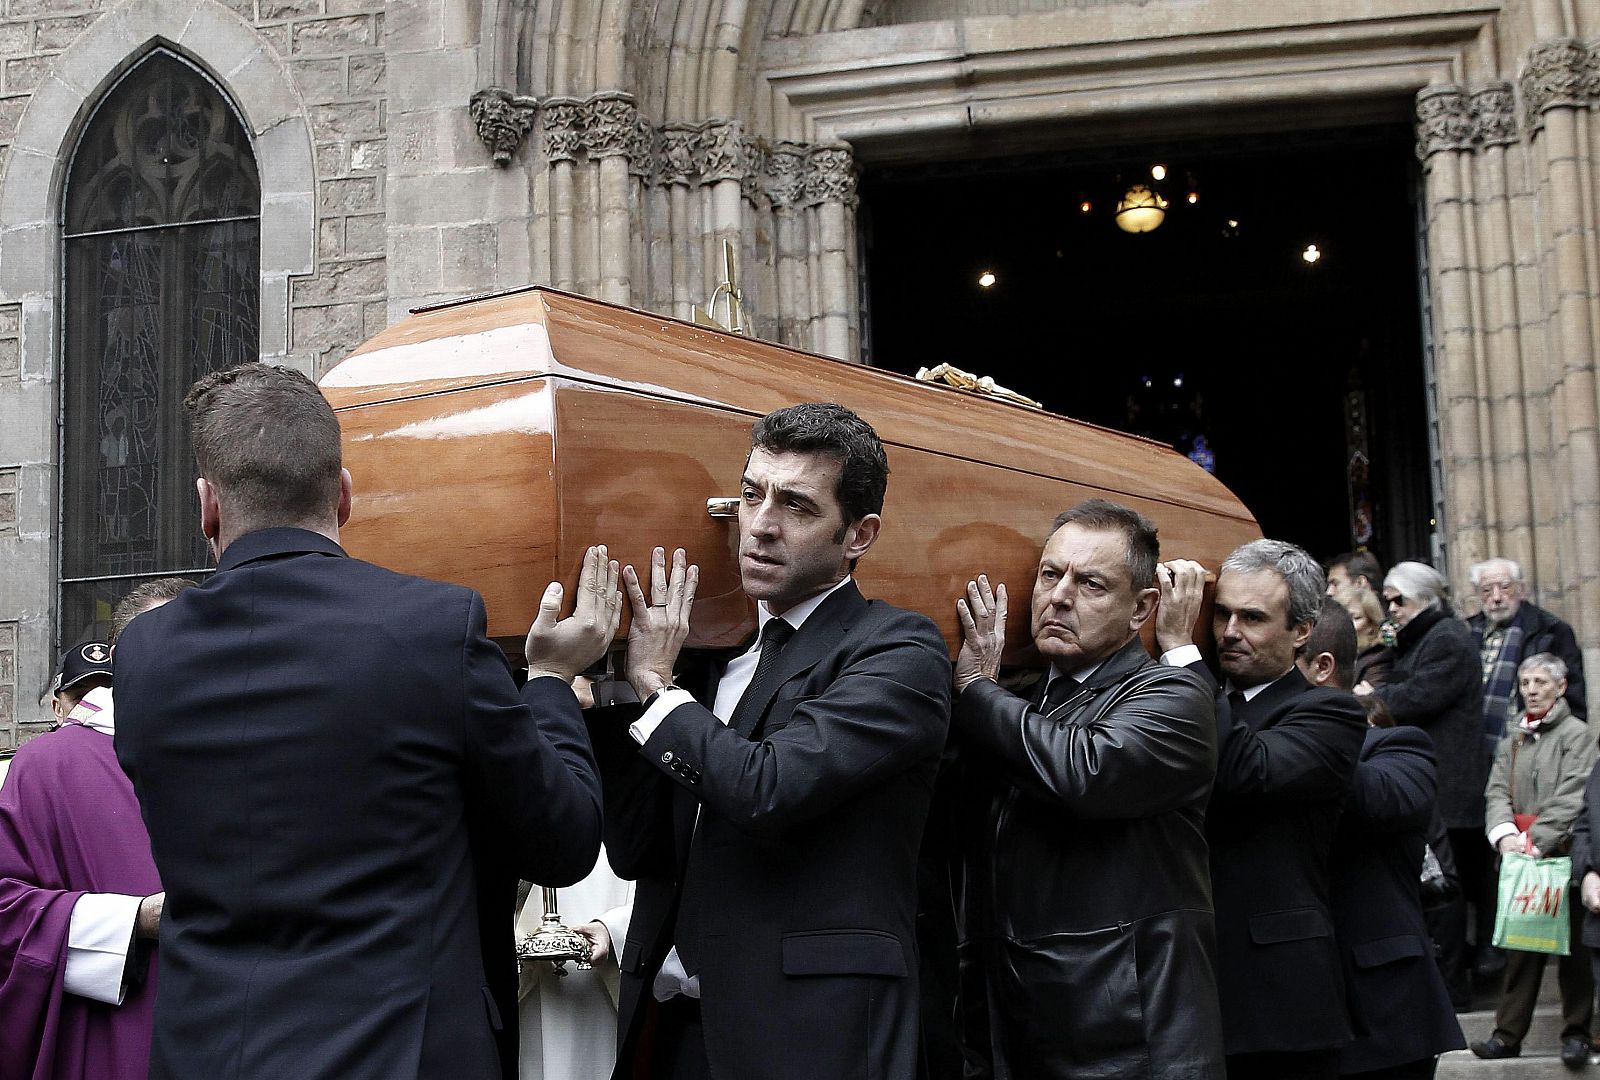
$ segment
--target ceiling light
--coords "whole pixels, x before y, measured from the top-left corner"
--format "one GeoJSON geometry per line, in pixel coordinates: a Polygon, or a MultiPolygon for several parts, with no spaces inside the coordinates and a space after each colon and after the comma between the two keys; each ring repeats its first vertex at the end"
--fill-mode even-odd
{"type": "Polygon", "coordinates": [[[1191,205],[1197,204],[1199,196],[1197,192],[1192,190],[1186,195],[1187,202],[1191,205]]]}
{"type": "Polygon", "coordinates": [[[977,280],[980,287],[987,289],[995,285],[997,280],[996,276],[992,271],[986,270],[981,272],[977,280]]]}
{"type": "Polygon", "coordinates": [[[1087,214],[1091,212],[1093,208],[1092,201],[1085,199],[1080,202],[1079,207],[1081,213],[1087,214]]]}
{"type": "Polygon", "coordinates": [[[1322,253],[1315,244],[1309,244],[1301,254],[1302,259],[1309,265],[1317,263],[1322,257],[1322,253]]]}
{"type": "Polygon", "coordinates": [[[1129,188],[1118,205],[1115,217],[1119,227],[1127,232],[1135,234],[1149,232],[1160,226],[1164,220],[1167,201],[1143,184],[1137,184],[1129,188]]]}
{"type": "Polygon", "coordinates": [[[1150,171],[1153,179],[1157,181],[1161,181],[1165,179],[1167,174],[1167,169],[1165,165],[1157,164],[1152,166],[1150,171]]]}

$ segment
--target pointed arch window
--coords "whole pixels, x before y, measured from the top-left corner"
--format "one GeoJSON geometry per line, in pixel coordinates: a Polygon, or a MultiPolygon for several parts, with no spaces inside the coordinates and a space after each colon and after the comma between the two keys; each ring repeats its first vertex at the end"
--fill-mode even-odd
{"type": "Polygon", "coordinates": [[[260,255],[260,186],[249,137],[232,106],[207,75],[169,51],[156,50],[131,69],[105,96],[84,130],[69,168],[62,213],[64,253],[59,645],[103,634],[115,600],[145,577],[207,571],[210,561],[199,527],[193,484],[195,473],[182,401],[190,385],[203,374],[259,357],[260,255]]]}

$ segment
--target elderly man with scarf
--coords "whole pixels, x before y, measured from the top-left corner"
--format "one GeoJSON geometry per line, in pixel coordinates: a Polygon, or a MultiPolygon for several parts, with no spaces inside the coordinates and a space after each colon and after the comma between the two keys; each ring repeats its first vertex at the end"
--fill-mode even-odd
{"type": "Polygon", "coordinates": [[[1565,700],[1577,719],[1587,720],[1586,692],[1581,653],[1570,625],[1554,614],[1527,600],[1521,565],[1511,559],[1495,557],[1470,567],[1470,578],[1479,595],[1481,610],[1467,621],[1480,651],[1484,695],[1483,712],[1485,733],[1498,738],[1508,722],[1522,715],[1525,704],[1519,691],[1517,674],[1522,658],[1548,652],[1560,658],[1567,669],[1565,700]]]}

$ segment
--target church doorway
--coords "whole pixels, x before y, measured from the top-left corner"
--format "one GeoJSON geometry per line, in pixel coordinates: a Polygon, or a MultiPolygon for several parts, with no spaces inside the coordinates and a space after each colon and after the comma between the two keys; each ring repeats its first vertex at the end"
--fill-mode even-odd
{"type": "Polygon", "coordinates": [[[1267,535],[1292,540],[1325,557],[1365,542],[1383,562],[1433,557],[1432,410],[1426,377],[1416,211],[1417,173],[1409,125],[1387,126],[917,164],[866,165],[860,187],[865,359],[904,374],[946,362],[1038,399],[1048,410],[1169,443],[1213,470],[1254,512],[1267,535]],[[1159,226],[1139,234],[1118,227],[1117,204],[1138,185],[1165,209],[1159,226]]]}

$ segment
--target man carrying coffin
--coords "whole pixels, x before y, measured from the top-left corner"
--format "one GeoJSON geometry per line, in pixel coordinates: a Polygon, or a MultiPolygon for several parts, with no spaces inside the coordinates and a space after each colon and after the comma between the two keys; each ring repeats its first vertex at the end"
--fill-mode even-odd
{"type": "Polygon", "coordinates": [[[956,661],[953,724],[964,745],[996,766],[1002,779],[986,833],[968,855],[968,936],[989,942],[985,966],[991,1046],[972,1048],[992,1060],[996,1080],[1097,1076],[1137,1078],[1221,1078],[1223,1074],[1212,907],[1203,824],[1216,759],[1213,694],[1200,676],[1152,661],[1138,634],[1157,609],[1158,532],[1142,514],[1097,498],[1062,513],[1042,552],[1033,591],[1031,632],[1050,669],[1031,698],[1019,697],[998,685],[1007,603],[1006,589],[980,576],[957,603],[965,640],[956,661]]]}
{"type": "Polygon", "coordinates": [[[743,591],[757,605],[758,638],[724,662],[673,676],[699,577],[679,548],[668,575],[664,550],[656,549],[649,583],[624,570],[632,611],[626,674],[644,709],[590,718],[606,792],[606,849],[618,874],[638,881],[634,910],[622,956],[618,1077],[796,1080],[843,1077],[907,1080],[915,1073],[918,1042],[918,987],[914,921],[918,846],[948,723],[949,660],[941,635],[929,618],[863,598],[850,573],[878,537],[888,466],[878,436],[858,416],[838,405],[806,404],[771,413],[756,424],[742,478],[738,554],[743,591]]]}
{"type": "Polygon", "coordinates": [[[500,648],[487,637],[484,601],[470,589],[404,576],[347,556],[337,541],[353,500],[336,418],[313,382],[293,370],[253,363],[205,376],[189,393],[202,529],[219,561],[216,575],[130,623],[117,650],[118,756],[138,795],[166,896],[160,939],[163,963],[151,1054],[151,1080],[423,1080],[481,1080],[515,1073],[515,960],[512,924],[517,877],[563,885],[582,879],[599,855],[601,792],[571,679],[609,647],[620,613],[619,570],[600,547],[587,551],[572,616],[558,621],[563,589],[548,585],[526,644],[530,676],[519,693],[500,648]]]}

